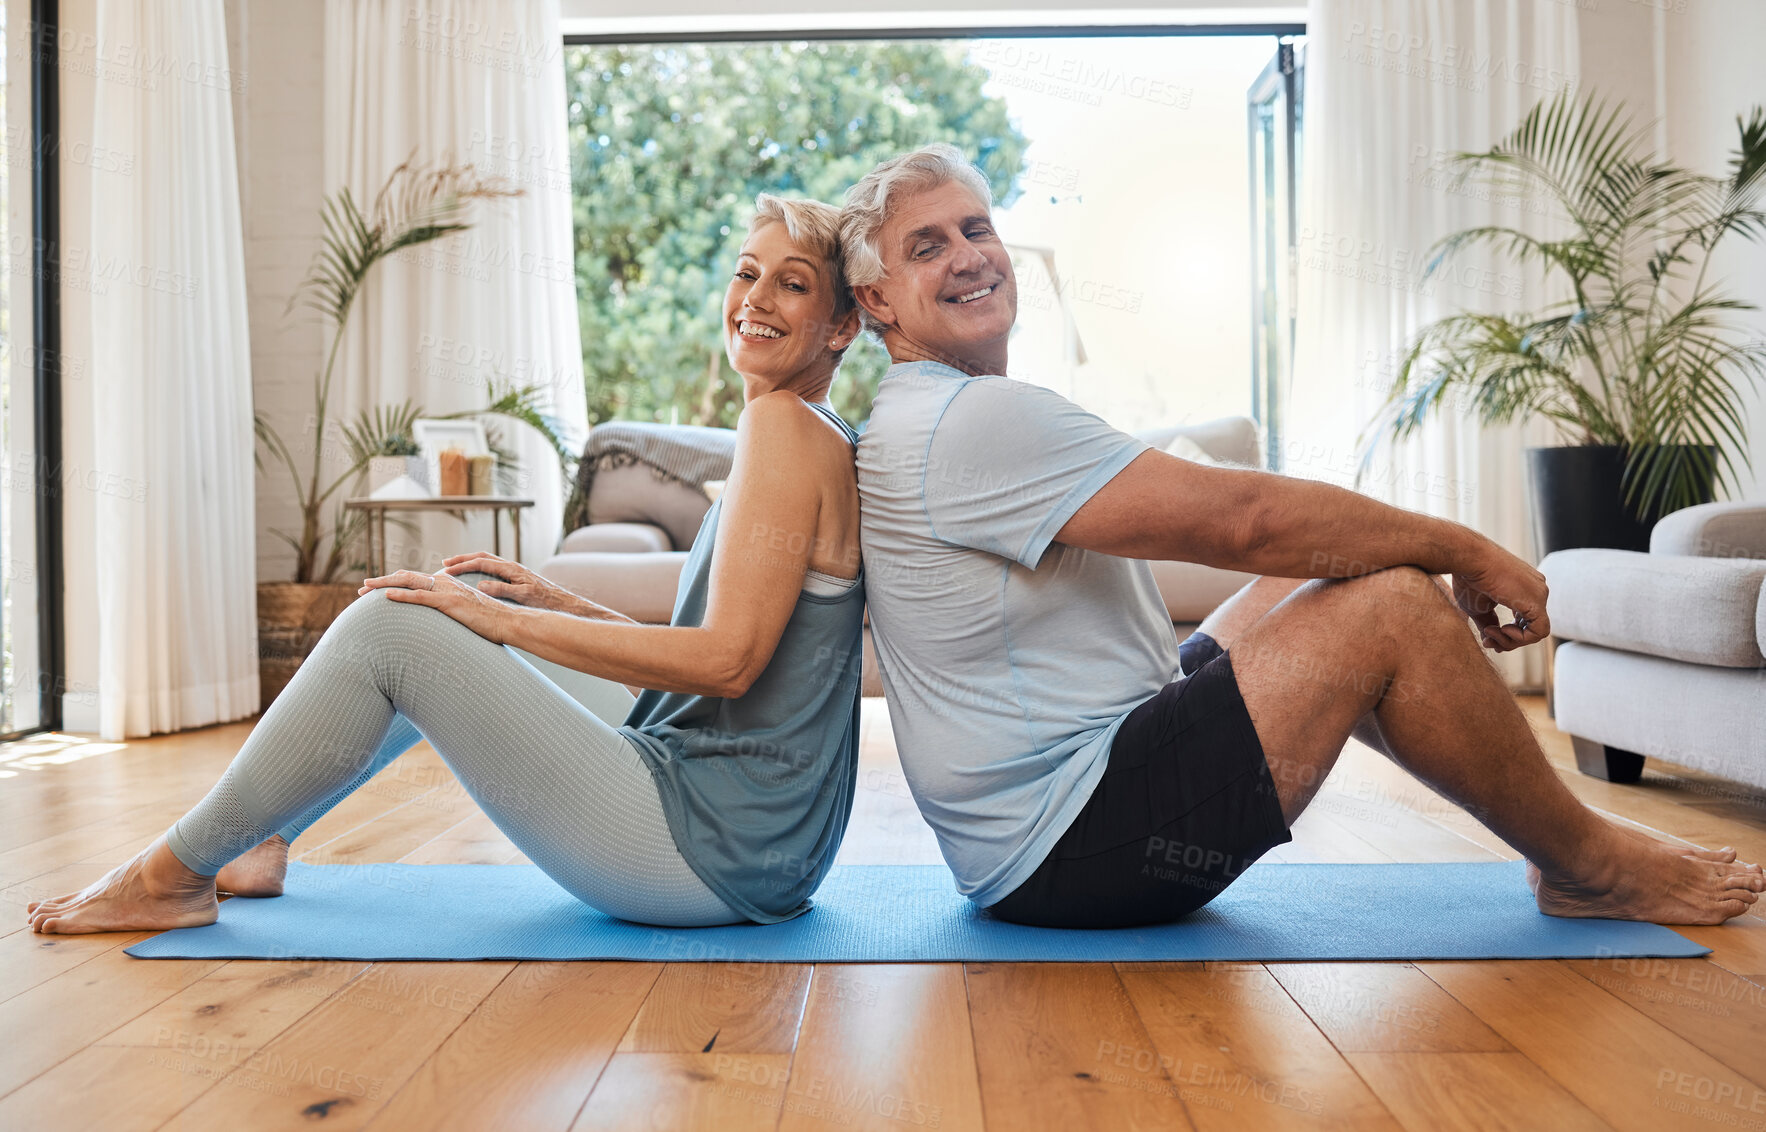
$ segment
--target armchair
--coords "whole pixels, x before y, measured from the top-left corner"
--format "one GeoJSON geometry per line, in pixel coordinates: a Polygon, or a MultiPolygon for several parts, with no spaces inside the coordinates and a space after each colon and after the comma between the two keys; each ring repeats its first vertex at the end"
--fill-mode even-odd
{"type": "Polygon", "coordinates": [[[1603,549],[1564,550],[1548,555],[1540,565],[1548,580],[1554,637],[1553,704],[1558,727],[1572,736],[1580,770],[1616,782],[1637,782],[1648,756],[1766,788],[1766,503],[1730,502],[1693,506],[1666,516],[1653,529],[1649,553],[1603,549]]]}

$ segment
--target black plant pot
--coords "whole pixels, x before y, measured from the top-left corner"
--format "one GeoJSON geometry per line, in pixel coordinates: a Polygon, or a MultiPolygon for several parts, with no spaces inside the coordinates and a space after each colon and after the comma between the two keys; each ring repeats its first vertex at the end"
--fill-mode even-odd
{"type": "MultiPolygon", "coordinates": [[[[1535,543],[1540,557],[1561,549],[1596,547],[1648,551],[1650,533],[1659,515],[1641,517],[1625,504],[1622,477],[1627,450],[1620,446],[1592,445],[1527,449],[1535,543]]],[[[1715,498],[1714,466],[1703,488],[1702,502],[1715,498]]]]}

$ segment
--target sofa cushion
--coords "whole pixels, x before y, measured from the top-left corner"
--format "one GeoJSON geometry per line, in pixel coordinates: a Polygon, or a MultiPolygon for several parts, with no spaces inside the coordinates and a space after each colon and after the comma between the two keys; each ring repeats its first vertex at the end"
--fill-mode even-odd
{"type": "Polygon", "coordinates": [[[1186,562],[1156,560],[1150,562],[1154,578],[1169,614],[1174,622],[1199,622],[1230,596],[1254,579],[1257,575],[1186,562]]]}
{"type": "Polygon", "coordinates": [[[663,552],[672,550],[672,542],[667,532],[654,524],[643,522],[605,522],[579,528],[566,535],[559,548],[559,553],[599,551],[632,553],[663,552]]]}
{"type": "Polygon", "coordinates": [[[1581,643],[1565,643],[1556,648],[1553,703],[1558,730],[1618,748],[1666,760],[1766,788],[1766,731],[1758,723],[1766,714],[1766,679],[1758,672],[1691,664],[1581,643]]]}
{"type": "Polygon", "coordinates": [[[1163,451],[1170,455],[1193,462],[1208,465],[1218,465],[1222,463],[1188,435],[1180,433],[1163,446],[1163,451]]]}
{"type": "Polygon", "coordinates": [[[1651,531],[1650,550],[1653,554],[1690,555],[1709,557],[1766,559],[1766,503],[1741,501],[1712,503],[1685,508],[1663,517],[1651,531]]]}
{"type": "Polygon", "coordinates": [[[1737,668],[1757,668],[1765,665],[1758,625],[1762,589],[1766,587],[1766,560],[1704,558],[1607,549],[1577,549],[1554,552],[1540,564],[1550,587],[1548,610],[1555,637],[1700,664],[1737,668]]]}
{"type": "Polygon", "coordinates": [[[684,550],[658,553],[584,552],[561,553],[548,559],[536,570],[540,575],[573,592],[641,622],[666,625],[671,619],[680,575],[688,555],[684,550]]]}
{"type": "Polygon", "coordinates": [[[711,504],[709,497],[698,487],[687,484],[645,464],[635,462],[599,470],[593,476],[587,508],[591,524],[637,522],[653,524],[667,532],[675,551],[689,548],[711,504]]]}
{"type": "Polygon", "coordinates": [[[1177,435],[1187,437],[1216,460],[1254,467],[1263,467],[1263,462],[1258,427],[1249,417],[1235,416],[1193,424],[1163,426],[1137,431],[1134,435],[1163,450],[1177,435]]]}

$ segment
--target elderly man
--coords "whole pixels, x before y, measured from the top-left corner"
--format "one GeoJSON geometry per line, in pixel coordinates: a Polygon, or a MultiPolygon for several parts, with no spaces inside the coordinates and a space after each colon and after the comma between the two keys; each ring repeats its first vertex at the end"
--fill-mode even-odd
{"type": "Polygon", "coordinates": [[[1549,914],[1712,924],[1744,912],[1766,885],[1759,866],[1737,862],[1735,852],[1671,845],[1618,827],[1580,804],[1549,767],[1523,715],[1479,647],[1508,652],[1547,637],[1546,587],[1540,572],[1474,531],[1320,483],[1253,470],[1204,466],[1161,453],[1050,391],[1004,376],[1017,303],[1013,267],[993,224],[987,182],[956,148],[941,143],[884,162],[847,192],[841,242],[858,303],[892,358],[857,454],[871,621],[904,772],[963,894],[1007,921],[1050,926],[1123,926],[1171,921],[1203,905],[1288,833],[1353,734],[1471,811],[1525,856],[1538,908],[1549,914]],[[1178,643],[1145,559],[1186,560],[1262,574],[1178,643]]]}

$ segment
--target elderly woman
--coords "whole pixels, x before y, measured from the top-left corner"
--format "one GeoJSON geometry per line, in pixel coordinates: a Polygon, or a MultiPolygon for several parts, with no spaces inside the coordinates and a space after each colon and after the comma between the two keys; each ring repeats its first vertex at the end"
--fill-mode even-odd
{"type": "Polygon", "coordinates": [[[149,847],[83,891],[29,907],[32,928],[51,933],[173,928],[214,922],[219,888],[244,895],[280,894],[289,840],[398,755],[426,736],[474,799],[530,860],[581,901],[618,918],[671,927],[778,921],[800,914],[832,863],[850,813],[855,769],[863,591],[852,431],[828,405],[829,385],[860,324],[837,248],[838,212],[827,204],[761,195],[723,303],[723,333],[730,364],[743,379],[745,399],[728,486],[706,515],[684,567],[671,625],[646,625],[561,590],[517,564],[481,552],[448,559],[436,575],[405,571],[369,579],[266,713],[212,791],[149,847]],[[648,689],[634,700],[622,683],[648,689]]]}

